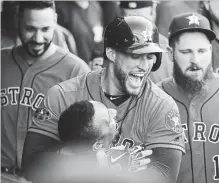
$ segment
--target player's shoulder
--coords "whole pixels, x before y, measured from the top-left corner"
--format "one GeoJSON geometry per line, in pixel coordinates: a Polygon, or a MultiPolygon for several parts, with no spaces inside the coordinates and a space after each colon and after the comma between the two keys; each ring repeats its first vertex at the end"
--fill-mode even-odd
{"type": "MultiPolygon", "coordinates": [[[[151,94],[157,97],[158,99],[162,100],[166,98],[171,98],[162,88],[163,84],[162,86],[162,82],[161,82],[157,84],[153,84],[155,83],[151,82],[151,94]]],[[[167,78],[166,80],[165,78],[165,82],[169,83],[170,82],[171,84],[171,78],[167,78]]]]}
{"type": "Polygon", "coordinates": [[[68,80],[64,81],[60,83],[59,83],[52,88],[55,90],[62,90],[62,92],[66,94],[70,92],[77,92],[83,90],[86,86],[87,85],[92,85],[98,82],[99,82],[98,77],[99,79],[100,71],[93,71],[75,77],[68,80]],[[89,82],[88,80],[89,78],[89,82]]]}
{"type": "Polygon", "coordinates": [[[145,100],[146,104],[148,99],[149,100],[152,101],[147,105],[151,105],[151,107],[149,107],[153,110],[156,110],[156,108],[161,108],[159,107],[164,106],[168,108],[172,108],[172,106],[175,106],[175,102],[174,99],[158,86],[152,82],[150,82],[150,87],[148,87],[149,89],[148,95],[146,95],[147,98],[145,100]]]}
{"type": "Polygon", "coordinates": [[[214,92],[212,93],[218,93],[219,91],[219,74],[217,73],[213,73],[213,77],[212,77],[211,82],[209,82],[208,86],[209,84],[208,88],[211,88],[211,92],[208,93],[214,92]]]}
{"type": "Polygon", "coordinates": [[[155,84],[157,85],[157,86],[163,90],[165,87],[175,87],[175,83],[173,77],[171,76],[167,78],[166,78],[161,81],[155,84]]]}
{"type": "Polygon", "coordinates": [[[10,54],[11,53],[13,48],[15,47],[12,46],[7,47],[1,48],[1,55],[4,54],[10,54]]]}
{"type": "Polygon", "coordinates": [[[87,70],[89,71],[90,70],[88,66],[85,61],[80,58],[72,53],[58,46],[57,45],[57,50],[56,50],[60,56],[61,53],[63,56],[63,57],[62,61],[65,62],[66,67],[67,66],[71,65],[72,66],[77,66],[82,67],[87,70]]]}
{"type": "Polygon", "coordinates": [[[8,47],[1,49],[1,63],[4,64],[9,64],[10,63],[9,60],[13,60],[12,53],[12,52],[14,48],[15,47],[8,47]]]}
{"type": "Polygon", "coordinates": [[[66,57],[62,58],[68,61],[70,61],[70,63],[78,63],[84,62],[82,59],[72,53],[67,50],[64,49],[59,46],[58,45],[56,51],[60,54],[62,54],[66,57]],[[73,62],[72,61],[73,59],[73,62]]]}

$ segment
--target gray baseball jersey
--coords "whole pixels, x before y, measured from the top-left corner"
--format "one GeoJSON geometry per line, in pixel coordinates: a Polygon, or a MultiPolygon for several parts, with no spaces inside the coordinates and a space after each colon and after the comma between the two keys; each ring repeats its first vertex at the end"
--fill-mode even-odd
{"type": "Polygon", "coordinates": [[[42,101],[49,88],[58,83],[89,71],[89,69],[85,62],[72,54],[59,47],[58,46],[56,52],[44,60],[39,60],[30,67],[25,60],[21,57],[21,47],[18,47],[1,50],[2,69],[1,92],[1,102],[2,106],[1,111],[2,144],[1,151],[1,160],[2,166],[9,167],[16,166],[17,163],[20,167],[23,145],[27,130],[31,124],[32,118],[32,112],[36,110],[42,101]]]}
{"type": "Polygon", "coordinates": [[[207,83],[208,91],[204,91],[197,95],[190,101],[178,88],[172,78],[162,82],[161,86],[165,92],[174,98],[178,106],[182,122],[182,126],[184,130],[185,134],[185,141],[186,153],[183,157],[177,183],[214,183],[219,182],[219,108],[219,76],[217,76],[207,83]]]}

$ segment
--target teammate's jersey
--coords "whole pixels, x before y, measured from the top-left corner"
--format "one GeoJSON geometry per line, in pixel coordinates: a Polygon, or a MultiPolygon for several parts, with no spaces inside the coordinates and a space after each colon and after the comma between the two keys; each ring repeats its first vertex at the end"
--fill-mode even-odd
{"type": "Polygon", "coordinates": [[[121,131],[122,135],[115,145],[123,145],[127,148],[144,143],[148,149],[159,147],[171,148],[180,150],[184,152],[184,145],[181,125],[177,106],[173,99],[164,92],[149,80],[148,81],[146,86],[138,96],[133,96],[123,103],[116,107],[105,95],[102,89],[100,80],[102,71],[95,71],[69,80],[58,84],[50,89],[45,99],[43,108],[40,108],[33,118],[32,127],[28,130],[30,131],[42,134],[50,137],[59,140],[57,127],[58,125],[58,119],[63,111],[74,102],[84,100],[92,100],[99,101],[106,105],[109,108],[113,108],[117,110],[116,120],[121,127],[121,131]]]}
{"type": "Polygon", "coordinates": [[[213,79],[207,84],[208,92],[203,92],[196,96],[190,101],[177,87],[172,77],[162,82],[161,86],[166,93],[173,97],[176,102],[178,106],[182,122],[182,126],[184,130],[186,136],[185,141],[186,153],[182,159],[181,166],[178,178],[178,183],[214,183],[219,182],[219,107],[219,77],[213,79]]]}
{"type": "Polygon", "coordinates": [[[59,47],[57,49],[55,53],[44,60],[41,60],[30,66],[20,57],[20,47],[16,48],[6,49],[1,51],[1,64],[2,68],[1,91],[1,102],[2,106],[1,111],[1,130],[2,134],[1,153],[2,166],[10,167],[16,165],[16,157],[17,155],[19,162],[22,154],[23,144],[28,127],[32,124],[32,114],[39,106],[48,90],[53,86],[58,83],[89,71],[89,69],[85,62],[59,47]]]}

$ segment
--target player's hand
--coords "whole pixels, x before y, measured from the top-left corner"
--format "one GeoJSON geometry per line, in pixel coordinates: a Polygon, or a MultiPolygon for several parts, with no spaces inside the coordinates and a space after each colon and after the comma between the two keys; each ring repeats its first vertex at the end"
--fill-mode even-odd
{"type": "Polygon", "coordinates": [[[148,156],[152,154],[152,150],[143,150],[145,149],[141,146],[136,146],[135,148],[131,150],[130,154],[131,158],[130,169],[128,169],[132,172],[136,172],[141,171],[147,168],[147,166],[151,161],[149,157],[148,156]]]}

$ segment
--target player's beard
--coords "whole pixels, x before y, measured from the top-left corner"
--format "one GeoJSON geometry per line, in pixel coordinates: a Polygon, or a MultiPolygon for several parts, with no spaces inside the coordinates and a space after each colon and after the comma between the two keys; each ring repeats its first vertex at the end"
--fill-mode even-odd
{"type": "Polygon", "coordinates": [[[204,89],[206,90],[206,82],[210,79],[212,78],[213,74],[212,68],[212,64],[210,63],[205,71],[201,80],[195,80],[188,76],[184,74],[183,73],[181,69],[175,59],[174,57],[173,74],[173,76],[177,85],[179,85],[186,93],[194,95],[195,93],[199,92],[204,89]]]}
{"type": "Polygon", "coordinates": [[[123,93],[124,91],[127,95],[128,93],[126,85],[126,80],[127,76],[122,70],[120,66],[116,64],[114,64],[114,72],[116,77],[120,84],[122,89],[123,89],[123,93]]]}
{"type": "Polygon", "coordinates": [[[23,48],[24,48],[29,55],[33,57],[39,57],[43,55],[48,49],[50,46],[52,42],[52,39],[50,42],[44,43],[38,43],[34,41],[30,40],[32,41],[25,42],[22,37],[20,33],[20,30],[19,32],[19,36],[22,43],[23,48]],[[35,45],[39,44],[37,45],[43,45],[43,50],[42,52],[38,54],[37,52],[32,49],[32,53],[29,49],[31,46],[31,44],[37,44],[35,45]]]}
{"type": "Polygon", "coordinates": [[[129,77],[128,74],[125,73],[119,65],[115,64],[114,65],[114,72],[116,77],[120,84],[122,89],[123,89],[124,94],[126,94],[132,96],[136,96],[140,93],[141,93],[143,86],[147,80],[148,74],[149,76],[150,71],[148,71],[148,73],[144,77],[141,85],[138,89],[134,89],[130,87],[127,83],[128,77],[129,77]]]}

